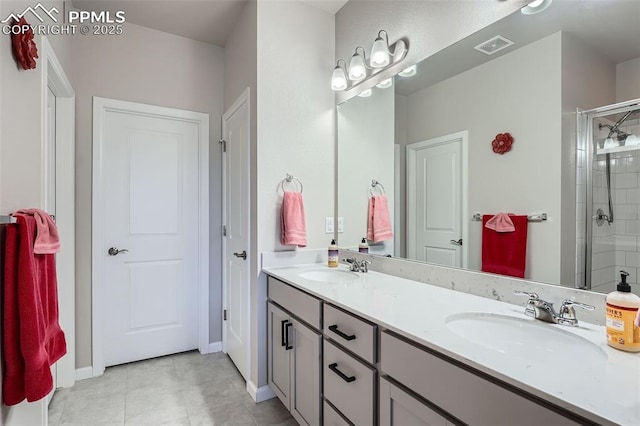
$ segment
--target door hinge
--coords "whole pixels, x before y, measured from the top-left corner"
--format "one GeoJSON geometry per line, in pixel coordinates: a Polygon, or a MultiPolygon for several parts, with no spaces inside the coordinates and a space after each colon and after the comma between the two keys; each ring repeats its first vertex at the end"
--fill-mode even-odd
{"type": "Polygon", "coordinates": [[[227,143],[224,139],[220,139],[219,142],[221,145],[223,152],[226,152],[227,150],[227,143]]]}
{"type": "Polygon", "coordinates": [[[223,320],[226,321],[227,319],[227,312],[226,308],[223,312],[223,320]]]}
{"type": "Polygon", "coordinates": [[[226,225],[223,225],[223,229],[222,230],[223,236],[225,236],[226,238],[227,234],[227,229],[226,225]]]}

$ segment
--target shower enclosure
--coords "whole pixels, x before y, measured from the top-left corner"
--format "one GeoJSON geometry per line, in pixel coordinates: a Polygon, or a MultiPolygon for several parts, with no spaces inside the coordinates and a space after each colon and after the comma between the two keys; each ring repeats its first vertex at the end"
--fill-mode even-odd
{"type": "Polygon", "coordinates": [[[579,111],[577,115],[578,136],[577,151],[577,242],[576,287],[604,293],[615,290],[615,285],[620,279],[620,270],[629,274],[627,281],[631,283],[633,292],[640,295],[640,281],[638,277],[640,270],[640,99],[637,99],[587,111],[579,111]]]}

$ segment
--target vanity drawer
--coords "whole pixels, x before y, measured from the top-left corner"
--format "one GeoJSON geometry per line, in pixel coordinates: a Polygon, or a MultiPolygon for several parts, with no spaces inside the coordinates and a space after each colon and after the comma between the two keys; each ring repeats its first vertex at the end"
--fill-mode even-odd
{"type": "Polygon", "coordinates": [[[376,342],[377,326],[328,304],[324,304],[324,334],[327,337],[351,351],[371,364],[375,364],[376,360],[376,342]]]}
{"type": "Polygon", "coordinates": [[[332,404],[351,422],[356,425],[373,425],[375,421],[375,393],[376,371],[347,353],[331,342],[324,339],[324,365],[323,369],[324,385],[324,396],[332,404]]]}
{"type": "Polygon", "coordinates": [[[308,294],[278,280],[268,276],[268,297],[273,301],[300,319],[304,321],[318,330],[322,329],[322,323],[321,319],[322,309],[322,301],[308,294]]]}
{"type": "Polygon", "coordinates": [[[567,425],[574,425],[578,423],[497,384],[432,354],[384,331],[381,334],[380,373],[391,377],[424,398],[467,424],[480,425],[504,425],[508,424],[533,425],[549,424],[554,426],[567,425]]]}
{"type": "Polygon", "coordinates": [[[352,424],[343,418],[341,414],[339,414],[325,399],[323,411],[324,413],[323,420],[323,426],[353,426],[352,424]]]}

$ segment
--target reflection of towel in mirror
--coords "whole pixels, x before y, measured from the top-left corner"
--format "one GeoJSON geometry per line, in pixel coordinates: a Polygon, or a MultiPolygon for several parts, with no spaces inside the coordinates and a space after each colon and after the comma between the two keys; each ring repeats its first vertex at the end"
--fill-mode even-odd
{"type": "Polygon", "coordinates": [[[367,239],[376,243],[393,238],[393,234],[389,212],[387,197],[384,195],[377,195],[369,198],[367,230],[367,239]]]}
{"type": "Polygon", "coordinates": [[[296,245],[300,247],[305,247],[307,243],[306,236],[306,225],[304,207],[302,193],[285,191],[284,193],[281,214],[281,243],[284,245],[296,245]]]}
{"type": "Polygon", "coordinates": [[[525,277],[528,218],[526,215],[511,215],[510,218],[515,228],[514,232],[498,232],[485,226],[492,217],[491,215],[483,215],[482,240],[482,271],[523,278],[525,277]]]}
{"type": "Polygon", "coordinates": [[[498,213],[488,220],[484,226],[497,232],[515,232],[515,227],[508,213],[498,213]]]}

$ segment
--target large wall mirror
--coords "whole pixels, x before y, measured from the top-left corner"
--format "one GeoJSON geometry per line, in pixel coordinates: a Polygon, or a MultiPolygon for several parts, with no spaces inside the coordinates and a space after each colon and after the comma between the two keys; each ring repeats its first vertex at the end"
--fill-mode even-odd
{"type": "MultiPolygon", "coordinates": [[[[609,161],[611,189],[619,214],[615,222],[587,233],[586,202],[596,203],[598,187],[606,178],[604,157],[593,155],[579,142],[585,135],[575,112],[640,98],[640,2],[635,0],[555,0],[547,10],[531,16],[517,12],[417,64],[415,72],[403,73],[338,105],[338,217],[343,217],[344,231],[337,235],[340,247],[355,250],[367,231],[371,197],[386,197],[393,237],[377,242],[369,240],[369,253],[477,270],[483,269],[483,217],[503,212],[531,216],[527,226],[525,279],[569,286],[585,286],[585,255],[590,252],[592,273],[586,286],[596,291],[611,291],[621,269],[626,269],[637,292],[640,267],[640,150],[628,150],[609,161]],[[514,138],[509,152],[495,153],[491,144],[498,135],[508,133],[514,138]],[[589,237],[604,234],[610,236],[588,250],[589,237]],[[593,183],[584,177],[592,173],[593,183]]],[[[621,131],[640,136],[640,105],[618,126],[621,131]]],[[[600,143],[609,136],[610,128],[596,128],[589,143],[600,143]]],[[[623,114],[618,111],[600,122],[615,124],[623,114]]]]}

